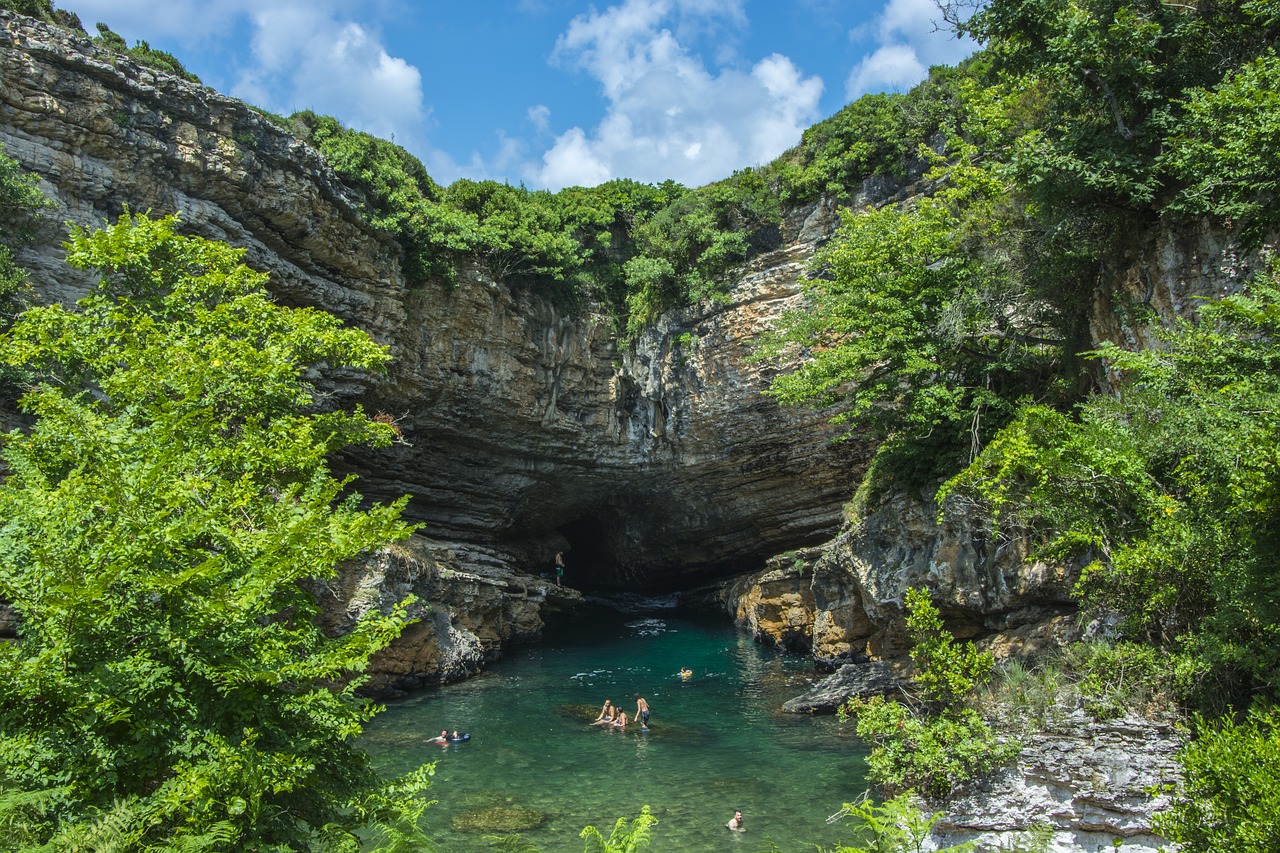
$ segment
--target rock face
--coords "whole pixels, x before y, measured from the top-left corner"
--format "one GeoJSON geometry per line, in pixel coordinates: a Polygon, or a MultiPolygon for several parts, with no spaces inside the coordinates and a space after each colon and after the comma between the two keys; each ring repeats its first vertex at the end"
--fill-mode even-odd
{"type": "Polygon", "coordinates": [[[1153,814],[1168,806],[1168,795],[1151,793],[1181,779],[1176,754],[1183,741],[1172,724],[1133,717],[1097,723],[1079,712],[1037,735],[1020,753],[1016,767],[1001,775],[984,790],[947,804],[945,815],[934,828],[934,836],[942,845],[975,841],[992,848],[1005,844],[1039,826],[1052,829],[1052,852],[1088,853],[1117,850],[1123,853],[1157,853],[1168,842],[1151,831],[1153,814]]]}
{"type": "MultiPolygon", "coordinates": [[[[544,568],[556,550],[566,550],[569,583],[594,588],[663,588],[760,567],[765,555],[824,541],[839,524],[839,508],[859,474],[864,451],[854,443],[835,444],[824,413],[780,408],[762,393],[770,374],[746,360],[756,331],[797,299],[797,281],[815,244],[830,234],[835,214],[826,204],[799,211],[784,225],[784,246],[750,264],[728,302],[671,314],[632,347],[620,348],[609,320],[590,311],[569,315],[535,294],[515,291],[473,269],[454,288],[405,286],[396,243],[361,222],[358,196],[341,184],[313,151],[242,103],[111,54],[68,32],[0,11],[0,143],[33,174],[57,207],[47,220],[97,227],[123,208],[180,214],[186,231],[247,248],[249,264],[272,273],[272,288],[282,303],[320,306],[369,331],[396,355],[388,377],[328,376],[329,391],[396,417],[409,444],[389,452],[348,457],[370,496],[413,495],[408,512],[434,539],[489,551],[513,568],[544,568]]],[[[51,223],[39,244],[20,256],[41,299],[70,300],[83,293],[88,283],[61,264],[63,234],[51,223]]]]}
{"type": "Polygon", "coordinates": [[[739,578],[719,588],[713,597],[734,616],[738,624],[749,629],[757,641],[784,650],[802,653],[810,652],[813,640],[812,634],[815,608],[812,561],[823,552],[817,549],[800,550],[772,557],[764,571],[739,578]]]}
{"type": "Polygon", "coordinates": [[[337,582],[315,591],[324,611],[324,628],[335,633],[346,633],[363,614],[388,611],[412,597],[407,613],[416,620],[391,645],[370,661],[367,689],[380,694],[465,678],[499,657],[505,645],[539,640],[547,620],[566,617],[582,600],[580,593],[543,578],[514,574],[501,562],[481,552],[462,553],[416,535],[409,540],[377,552],[368,561],[343,573],[337,582]]]}
{"type": "Polygon", "coordinates": [[[927,490],[911,494],[895,493],[824,546],[774,558],[768,568],[725,585],[718,595],[730,613],[765,642],[786,649],[810,651],[820,666],[835,667],[845,663],[902,657],[908,649],[903,606],[907,589],[921,586],[929,590],[949,630],[959,638],[982,641],[1004,656],[1034,648],[1037,641],[1066,634],[1063,618],[1077,609],[1070,595],[1079,568],[1027,560],[1028,544],[1024,539],[993,533],[989,521],[956,501],[938,521],[938,509],[927,490]]]}

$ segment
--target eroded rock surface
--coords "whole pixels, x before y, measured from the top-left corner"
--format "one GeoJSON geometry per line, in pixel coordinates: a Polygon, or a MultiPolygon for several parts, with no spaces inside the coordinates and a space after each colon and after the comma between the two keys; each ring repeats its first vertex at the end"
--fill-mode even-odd
{"type": "Polygon", "coordinates": [[[325,615],[325,629],[343,634],[368,612],[388,612],[412,597],[407,614],[416,621],[370,662],[368,689],[378,694],[463,679],[499,657],[507,646],[539,640],[547,620],[566,618],[583,600],[576,590],[558,587],[552,579],[513,573],[502,559],[481,551],[463,551],[415,535],[406,541],[378,551],[360,565],[351,567],[335,582],[316,591],[325,615]]]}
{"type": "MultiPolygon", "coordinates": [[[[124,208],[181,214],[185,231],[247,248],[249,264],[272,273],[271,289],[287,304],[320,306],[371,332],[396,355],[388,376],[326,375],[326,390],[397,418],[408,443],[389,452],[357,454],[344,459],[374,498],[411,493],[408,514],[438,540],[491,551],[514,569],[538,569],[564,548],[570,584],[600,588],[669,587],[762,565],[764,555],[820,542],[831,535],[866,454],[856,443],[834,444],[825,413],[781,408],[762,394],[770,371],[747,361],[756,332],[797,300],[797,282],[816,244],[830,235],[835,219],[831,204],[819,204],[794,213],[780,231],[780,248],[748,264],[729,301],[672,313],[633,346],[619,347],[611,320],[589,310],[570,314],[534,293],[512,290],[480,270],[466,270],[455,287],[403,280],[398,245],[360,220],[358,194],[342,185],[316,153],[242,103],[115,55],[65,31],[0,11],[0,143],[33,174],[56,206],[38,245],[20,256],[41,299],[68,301],[84,293],[88,282],[62,264],[62,221],[97,227],[124,208]]],[[[891,195],[899,189],[883,181],[868,183],[867,194],[891,195]]]]}
{"type": "Polygon", "coordinates": [[[1052,853],[1099,853],[1116,850],[1126,853],[1157,853],[1167,842],[1152,831],[1152,816],[1170,803],[1166,793],[1151,793],[1177,782],[1181,776],[1176,754],[1185,740],[1171,722],[1132,717],[1100,722],[1078,712],[1033,737],[1019,755],[1016,767],[1002,774],[982,790],[946,805],[943,818],[934,829],[936,839],[945,845],[976,841],[991,849],[1010,842],[1039,824],[1053,829],[1052,853]]]}

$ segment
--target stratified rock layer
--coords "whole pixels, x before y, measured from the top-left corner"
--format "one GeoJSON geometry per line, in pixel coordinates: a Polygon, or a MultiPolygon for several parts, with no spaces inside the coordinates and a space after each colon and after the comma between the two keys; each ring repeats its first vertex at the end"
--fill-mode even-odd
{"type": "Polygon", "coordinates": [[[535,294],[514,291],[477,270],[465,271],[456,286],[404,281],[395,241],[362,223],[359,196],[341,184],[314,152],[247,106],[194,84],[140,66],[67,32],[0,11],[0,143],[39,179],[56,206],[40,243],[20,256],[41,299],[69,301],[84,292],[88,282],[62,265],[60,222],[99,226],[124,208],[181,214],[185,231],[247,248],[249,264],[272,273],[271,288],[284,303],[319,306],[357,324],[391,347],[395,360],[386,378],[326,375],[327,391],[397,417],[408,445],[344,459],[374,498],[410,493],[409,513],[434,539],[492,551],[513,567],[545,567],[556,550],[566,550],[569,583],[594,588],[661,588],[762,566],[762,556],[822,541],[836,529],[841,505],[860,471],[862,451],[855,443],[831,444],[835,432],[822,412],[781,408],[762,394],[770,374],[747,360],[755,334],[797,298],[797,282],[815,243],[829,235],[835,215],[823,204],[798,212],[784,225],[785,246],[750,263],[728,302],[672,313],[633,346],[619,347],[611,320],[590,311],[569,314],[535,294]]]}
{"type": "Polygon", "coordinates": [[[564,618],[583,601],[580,593],[543,578],[513,573],[501,562],[481,552],[462,553],[416,535],[405,542],[378,551],[367,560],[343,573],[337,581],[316,591],[327,631],[346,633],[365,613],[389,611],[407,601],[406,613],[413,621],[391,645],[369,662],[367,690],[381,694],[466,678],[501,656],[505,645],[540,640],[547,619],[564,618]]]}
{"type": "Polygon", "coordinates": [[[1131,717],[1099,722],[1079,712],[1033,737],[1018,756],[1016,767],[1001,774],[982,790],[947,804],[944,816],[934,828],[935,839],[946,845],[974,841],[993,849],[1012,847],[1013,840],[1025,841],[1031,828],[1038,826],[1052,830],[1052,850],[1076,853],[1156,853],[1168,843],[1151,830],[1153,815],[1170,804],[1166,790],[1182,777],[1176,754],[1184,740],[1171,723],[1131,717]]]}

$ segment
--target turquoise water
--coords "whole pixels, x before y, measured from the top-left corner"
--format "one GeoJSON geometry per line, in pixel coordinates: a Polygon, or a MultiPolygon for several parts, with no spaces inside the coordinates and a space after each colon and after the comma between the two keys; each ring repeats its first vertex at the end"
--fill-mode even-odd
{"type": "Polygon", "coordinates": [[[426,813],[432,836],[446,852],[493,849],[482,833],[454,830],[450,823],[461,814],[490,806],[521,807],[544,813],[545,823],[520,835],[546,853],[581,852],[580,829],[591,823],[607,834],[617,817],[634,818],[647,803],[659,821],[653,832],[653,851],[757,853],[772,839],[782,851],[813,851],[813,844],[828,846],[848,836],[825,819],[865,789],[865,750],[832,718],[782,715],[781,702],[803,691],[814,677],[806,660],[766,650],[730,626],[658,613],[630,615],[607,611],[577,617],[571,629],[549,634],[541,646],[517,651],[477,678],[393,702],[368,728],[366,746],[383,768],[397,773],[427,761],[438,761],[432,797],[440,801],[426,813]],[[607,697],[632,714],[636,690],[648,699],[652,710],[651,730],[602,730],[574,717],[566,706],[591,705],[595,713],[607,697]],[[424,741],[444,728],[471,732],[472,741],[440,748],[424,741]],[[747,833],[732,833],[723,827],[735,809],[743,810],[747,833]],[[694,678],[682,683],[677,674],[682,666],[693,669],[694,678]]]}

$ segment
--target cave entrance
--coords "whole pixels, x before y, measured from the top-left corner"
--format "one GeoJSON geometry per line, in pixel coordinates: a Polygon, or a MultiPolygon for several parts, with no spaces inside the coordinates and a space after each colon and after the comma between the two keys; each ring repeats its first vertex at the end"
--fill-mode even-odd
{"type": "Polygon", "coordinates": [[[608,518],[593,514],[581,517],[560,527],[558,532],[567,540],[565,582],[576,588],[589,591],[605,591],[621,589],[627,586],[622,560],[619,553],[619,543],[623,540],[618,517],[608,518]]]}

